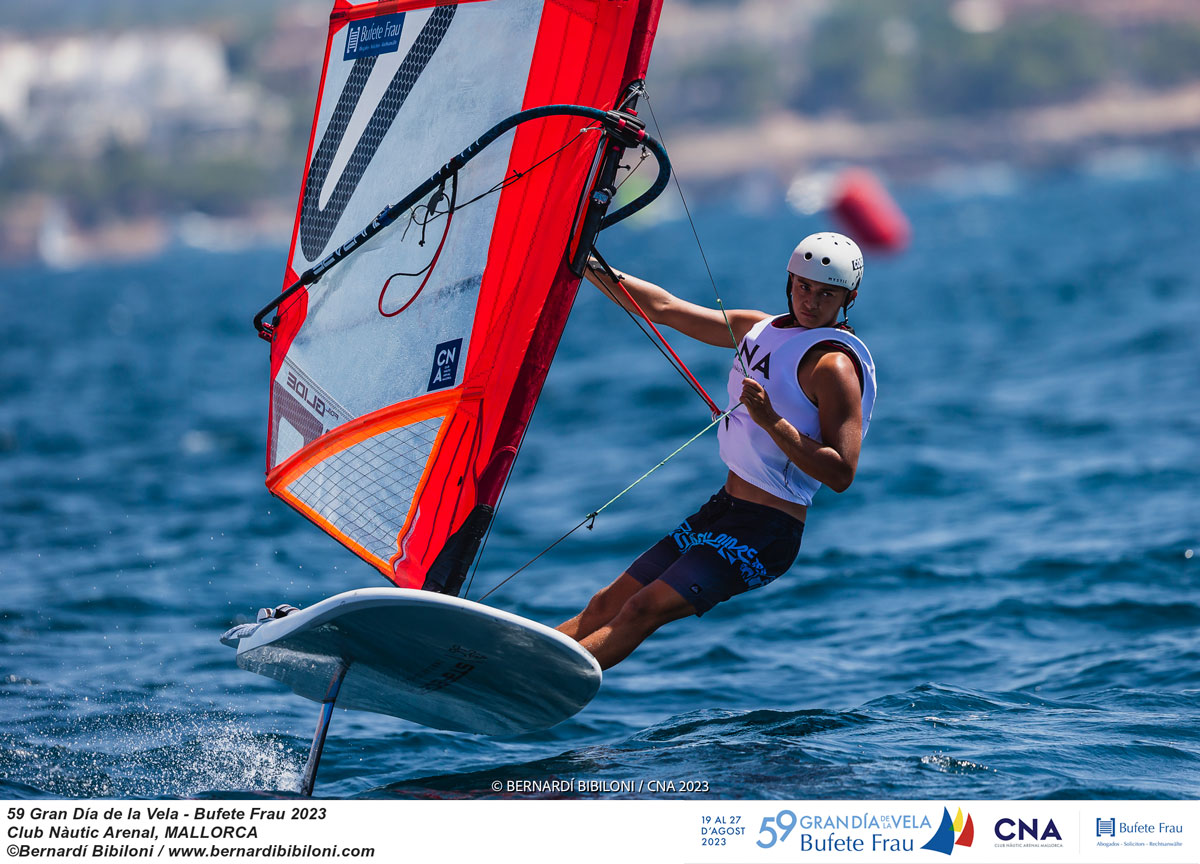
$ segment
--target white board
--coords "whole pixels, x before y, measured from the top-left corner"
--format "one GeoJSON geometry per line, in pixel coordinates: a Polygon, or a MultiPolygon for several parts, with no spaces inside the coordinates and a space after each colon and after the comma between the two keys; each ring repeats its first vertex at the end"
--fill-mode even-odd
{"type": "Polygon", "coordinates": [[[335,703],[339,707],[392,715],[434,728],[493,735],[510,735],[547,728],[575,714],[595,696],[603,676],[595,659],[575,641],[542,624],[471,601],[430,592],[396,588],[368,588],[340,594],[285,617],[265,623],[238,643],[237,666],[282,681],[299,695],[322,703],[342,667],[347,670],[335,703]]]}

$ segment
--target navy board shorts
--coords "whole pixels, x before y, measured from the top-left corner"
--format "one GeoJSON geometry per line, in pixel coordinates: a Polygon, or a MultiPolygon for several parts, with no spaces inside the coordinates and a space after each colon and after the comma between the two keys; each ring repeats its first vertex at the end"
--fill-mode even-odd
{"type": "Polygon", "coordinates": [[[626,571],[643,586],[659,578],[690,602],[699,616],[733,596],[767,584],[785,572],[793,564],[801,545],[804,523],[776,508],[735,498],[722,488],[703,506],[633,562],[626,571]]]}

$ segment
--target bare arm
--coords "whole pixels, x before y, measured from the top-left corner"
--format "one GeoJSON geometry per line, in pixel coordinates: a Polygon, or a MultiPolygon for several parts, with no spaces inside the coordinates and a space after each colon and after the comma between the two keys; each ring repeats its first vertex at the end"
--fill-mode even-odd
{"type": "Polygon", "coordinates": [[[721,310],[701,306],[678,298],[659,286],[639,278],[614,270],[625,290],[614,284],[605,271],[589,266],[585,272],[586,278],[619,305],[636,315],[625,292],[631,296],[654,323],[668,326],[699,341],[719,347],[732,348],[730,332],[731,327],[735,338],[739,342],[754,324],[769,316],[763,312],[752,310],[728,310],[723,315],[721,310]]]}
{"type": "Polygon", "coordinates": [[[837,492],[843,492],[850,486],[855,476],[861,448],[862,420],[861,391],[853,361],[841,352],[830,352],[819,359],[812,373],[812,386],[815,392],[823,443],[802,434],[789,422],[775,412],[765,391],[759,383],[750,378],[744,378],[742,400],[754,421],[767,431],[789,460],[805,473],[837,492]]]}

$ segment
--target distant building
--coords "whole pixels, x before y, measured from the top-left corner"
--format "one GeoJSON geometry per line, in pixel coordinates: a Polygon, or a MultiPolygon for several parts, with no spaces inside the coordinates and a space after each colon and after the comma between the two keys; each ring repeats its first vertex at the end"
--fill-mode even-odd
{"type": "Polygon", "coordinates": [[[198,144],[215,151],[244,148],[267,131],[284,127],[288,120],[285,106],[253,84],[231,80],[222,43],[208,34],[183,31],[140,31],[123,33],[28,40],[0,37],[0,123],[15,146],[58,150],[81,157],[93,156],[113,143],[164,153],[198,144]]]}

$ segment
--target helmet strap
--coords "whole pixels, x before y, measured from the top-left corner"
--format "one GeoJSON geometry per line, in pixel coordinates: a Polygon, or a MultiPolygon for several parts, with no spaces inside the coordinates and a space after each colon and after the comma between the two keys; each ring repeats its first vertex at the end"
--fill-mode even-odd
{"type": "Polygon", "coordinates": [[[856,293],[852,291],[847,296],[847,298],[842,307],[843,316],[842,321],[835,325],[840,328],[845,329],[852,333],[854,332],[853,327],[850,325],[848,315],[849,310],[855,303],[857,297],[851,298],[856,293]]]}

